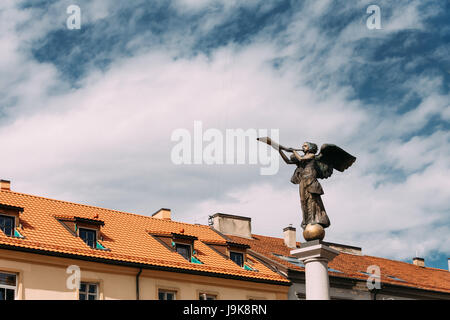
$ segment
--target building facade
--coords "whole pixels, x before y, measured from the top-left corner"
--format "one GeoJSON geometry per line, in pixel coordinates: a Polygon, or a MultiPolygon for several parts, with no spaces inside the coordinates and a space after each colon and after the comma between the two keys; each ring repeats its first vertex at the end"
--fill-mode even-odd
{"type": "Polygon", "coordinates": [[[270,269],[258,260],[247,254],[247,246],[226,240],[208,226],[182,223],[171,220],[170,210],[163,208],[150,217],[39,197],[11,191],[9,182],[3,180],[0,185],[0,299],[125,299],[129,300],[142,299],[186,300],[209,299],[286,299],[290,283],[286,278],[270,269]]]}
{"type": "MultiPolygon", "coordinates": [[[[11,190],[9,181],[0,180],[0,300],[7,299],[130,300],[203,300],[213,299],[236,300],[305,300],[305,271],[301,261],[290,255],[290,251],[301,246],[296,240],[296,229],[290,226],[283,230],[283,237],[279,238],[258,235],[251,233],[251,218],[220,213],[210,216],[209,226],[172,221],[170,209],[161,208],[151,216],[134,214],[18,193],[11,190]]],[[[424,259],[416,258],[410,263],[363,255],[361,248],[333,243],[324,243],[341,253],[329,263],[330,293],[331,299],[357,300],[427,299],[450,299],[450,271],[426,267],[424,259]]]]}
{"type": "MultiPolygon", "coordinates": [[[[328,269],[330,284],[330,298],[338,300],[381,300],[450,299],[450,271],[446,270],[426,267],[424,259],[416,257],[409,263],[371,256],[364,255],[361,248],[352,246],[333,243],[322,242],[341,253],[329,263],[328,269]]],[[[218,213],[210,217],[210,226],[229,240],[248,245],[248,251],[250,255],[264,263],[273,270],[291,281],[288,297],[291,300],[305,300],[305,272],[304,265],[296,258],[290,254],[291,250],[301,247],[301,243],[296,241],[296,229],[291,226],[284,228],[282,238],[269,237],[251,233],[251,218],[218,213]],[[232,226],[237,226],[233,230],[232,226]]]]}

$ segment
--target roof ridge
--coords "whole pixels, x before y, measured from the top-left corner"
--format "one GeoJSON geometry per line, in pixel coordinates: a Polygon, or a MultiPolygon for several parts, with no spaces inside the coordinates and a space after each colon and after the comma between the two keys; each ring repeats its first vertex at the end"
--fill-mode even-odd
{"type": "MultiPolygon", "coordinates": [[[[14,191],[8,191],[0,190],[0,193],[3,192],[13,193],[18,195],[35,198],[48,200],[56,202],[85,207],[107,211],[114,212],[121,214],[123,214],[135,216],[142,218],[146,218],[154,220],[162,220],[157,218],[156,218],[142,214],[139,214],[112,209],[96,206],[86,204],[82,204],[74,202],[64,200],[60,200],[56,199],[33,195],[14,191]]],[[[198,224],[194,224],[183,222],[176,221],[172,220],[163,220],[170,223],[174,223],[184,225],[194,226],[199,227],[209,228],[209,226],[198,224]]]]}

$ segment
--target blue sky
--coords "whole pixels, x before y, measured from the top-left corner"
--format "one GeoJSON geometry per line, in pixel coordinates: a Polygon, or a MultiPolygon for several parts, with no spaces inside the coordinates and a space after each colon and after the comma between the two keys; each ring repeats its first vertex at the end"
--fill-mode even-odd
{"type": "Polygon", "coordinates": [[[170,162],[171,132],[178,128],[192,129],[194,120],[201,120],[206,128],[279,128],[281,144],[298,146],[305,141],[337,144],[359,158],[346,173],[336,173],[322,184],[325,191],[324,200],[331,222],[326,240],[361,246],[364,253],[409,261],[416,254],[425,257],[428,266],[447,268],[447,258],[450,254],[449,106],[450,60],[450,4],[442,1],[289,1],[230,0],[116,1],[6,1],[0,4],[0,38],[2,45],[0,60],[0,137],[6,156],[2,156],[1,177],[12,180],[13,190],[149,215],[161,207],[172,207],[174,219],[207,224],[207,215],[219,212],[251,216],[254,233],[281,236],[283,227],[291,223],[299,229],[300,213],[297,187],[289,183],[292,168],[282,164],[277,176],[261,176],[256,165],[226,166],[177,166],[170,162]],[[68,30],[66,8],[74,3],[81,8],[81,30],[68,30]],[[381,7],[381,30],[369,30],[366,26],[368,5],[381,7]]]}

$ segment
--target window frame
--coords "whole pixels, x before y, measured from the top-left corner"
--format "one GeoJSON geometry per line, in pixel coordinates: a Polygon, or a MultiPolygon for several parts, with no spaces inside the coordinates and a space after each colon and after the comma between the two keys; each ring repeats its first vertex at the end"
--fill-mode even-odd
{"type": "Polygon", "coordinates": [[[96,229],[89,228],[83,227],[79,227],[77,226],[78,237],[89,247],[95,249],[97,248],[98,234],[98,230],[96,229]],[[94,232],[95,236],[94,237],[94,245],[93,247],[88,244],[81,236],[81,230],[86,230],[92,232],[94,232]]]}
{"type": "MultiPolygon", "coordinates": [[[[13,286],[4,284],[0,284],[0,289],[5,289],[5,294],[6,292],[6,290],[13,290],[14,294],[13,293],[14,299],[12,300],[17,300],[18,290],[18,282],[19,274],[13,272],[1,271],[0,272],[2,274],[13,275],[15,278],[15,285],[13,286]]],[[[4,300],[6,300],[5,298],[4,300]]],[[[6,295],[5,296],[6,298],[6,295]]]]}
{"type": "Polygon", "coordinates": [[[170,300],[177,300],[177,291],[175,290],[166,289],[162,288],[158,288],[158,296],[157,296],[159,301],[171,301],[168,299],[160,299],[160,296],[159,296],[162,292],[167,298],[167,294],[173,294],[173,299],[170,300]]]}
{"type": "Polygon", "coordinates": [[[192,246],[191,244],[190,244],[175,242],[175,251],[184,258],[188,261],[191,262],[191,258],[193,253],[192,246]],[[179,245],[181,247],[187,247],[188,249],[188,251],[189,257],[187,258],[182,254],[179,252],[178,253],[178,249],[179,245]]]}
{"type": "Polygon", "coordinates": [[[205,292],[200,291],[202,292],[199,292],[198,297],[199,300],[204,300],[202,301],[211,300],[218,300],[218,294],[205,292]],[[208,299],[208,295],[209,297],[213,297],[215,299],[208,299]],[[206,299],[201,299],[202,296],[206,297],[204,298],[206,299]]]}
{"type": "Polygon", "coordinates": [[[245,264],[245,254],[242,252],[230,250],[229,252],[230,258],[234,263],[243,268],[245,264]],[[232,259],[232,254],[239,255],[242,257],[242,265],[238,264],[235,260],[232,259]]]}
{"type": "Polygon", "coordinates": [[[80,281],[80,287],[78,290],[78,300],[82,301],[84,300],[80,299],[80,295],[83,294],[86,296],[86,300],[85,298],[84,301],[89,301],[87,300],[94,301],[89,299],[88,299],[90,295],[94,295],[91,293],[89,293],[89,286],[94,285],[96,286],[96,290],[95,295],[96,295],[94,300],[100,300],[100,284],[99,282],[87,281],[80,281]],[[86,285],[86,291],[82,291],[81,289],[81,285],[83,284],[86,285]]]}
{"type": "Polygon", "coordinates": [[[0,228],[0,229],[6,236],[10,237],[14,237],[15,233],[16,225],[16,217],[12,215],[4,214],[2,214],[4,213],[0,214],[0,218],[2,217],[12,219],[12,226],[11,233],[10,235],[6,234],[6,233],[3,228],[0,228]]]}

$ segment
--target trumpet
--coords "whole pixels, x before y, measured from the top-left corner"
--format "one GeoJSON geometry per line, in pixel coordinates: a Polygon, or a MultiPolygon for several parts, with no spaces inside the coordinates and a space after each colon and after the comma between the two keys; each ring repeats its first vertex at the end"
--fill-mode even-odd
{"type": "Polygon", "coordinates": [[[281,145],[276,142],[271,140],[271,138],[267,137],[260,137],[262,138],[257,138],[258,141],[263,142],[273,147],[274,149],[279,150],[283,150],[288,152],[299,151],[303,151],[303,149],[288,148],[281,145]]]}

